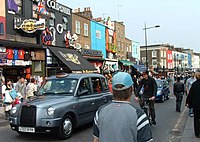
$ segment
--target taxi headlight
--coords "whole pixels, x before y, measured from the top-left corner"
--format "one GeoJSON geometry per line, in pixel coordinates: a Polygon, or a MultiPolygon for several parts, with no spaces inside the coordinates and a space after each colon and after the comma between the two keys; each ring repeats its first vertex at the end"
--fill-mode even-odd
{"type": "Polygon", "coordinates": [[[11,110],[11,113],[14,114],[17,112],[17,107],[13,107],[11,110]]]}
{"type": "Polygon", "coordinates": [[[47,110],[47,114],[50,116],[54,114],[54,108],[53,107],[49,107],[47,110]]]}

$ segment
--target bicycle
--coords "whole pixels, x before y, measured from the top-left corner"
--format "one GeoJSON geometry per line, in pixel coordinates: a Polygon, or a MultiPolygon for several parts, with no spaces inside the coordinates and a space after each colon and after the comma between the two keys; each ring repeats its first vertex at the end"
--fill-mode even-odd
{"type": "Polygon", "coordinates": [[[149,98],[140,98],[139,100],[141,104],[142,101],[142,106],[141,107],[144,111],[147,116],[148,120],[149,120],[149,124],[152,125],[152,122],[151,113],[149,105],[149,101],[151,101],[151,99],[149,98]]]}

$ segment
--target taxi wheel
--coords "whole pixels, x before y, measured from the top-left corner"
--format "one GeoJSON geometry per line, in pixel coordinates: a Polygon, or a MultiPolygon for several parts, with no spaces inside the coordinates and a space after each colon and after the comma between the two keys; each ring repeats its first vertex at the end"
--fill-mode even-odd
{"type": "Polygon", "coordinates": [[[72,117],[69,115],[68,115],[64,116],[64,117],[61,124],[60,125],[59,130],[59,134],[58,135],[60,139],[67,139],[71,137],[73,130],[73,126],[72,117]]]}

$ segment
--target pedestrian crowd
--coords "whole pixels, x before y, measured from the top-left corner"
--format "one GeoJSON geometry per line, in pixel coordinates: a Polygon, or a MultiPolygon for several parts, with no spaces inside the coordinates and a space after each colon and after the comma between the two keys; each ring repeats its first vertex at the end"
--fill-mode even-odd
{"type": "Polygon", "coordinates": [[[30,81],[28,81],[22,76],[20,77],[19,77],[17,82],[13,83],[12,80],[8,79],[4,80],[3,78],[2,81],[2,85],[1,89],[2,93],[2,100],[4,108],[4,112],[5,112],[6,119],[8,119],[10,115],[10,111],[12,108],[14,106],[20,103],[21,103],[26,100],[29,99],[33,98],[39,87],[39,85],[36,79],[35,78],[31,78],[30,81]]]}
{"type": "Polygon", "coordinates": [[[105,75],[108,80],[109,87],[113,94],[114,99],[111,103],[104,106],[100,107],[96,113],[94,120],[93,133],[94,138],[93,142],[113,141],[118,142],[124,141],[129,142],[142,142],[153,141],[150,124],[156,125],[156,116],[155,109],[154,105],[157,92],[157,85],[155,79],[165,79],[169,83],[170,93],[171,97],[173,94],[176,98],[176,102],[175,109],[177,112],[181,112],[181,106],[183,99],[185,93],[186,97],[186,106],[188,106],[189,113],[188,113],[190,117],[194,117],[194,126],[195,136],[200,139],[200,97],[199,93],[200,83],[200,72],[193,72],[185,74],[169,74],[167,77],[159,75],[155,76],[149,75],[149,71],[145,71],[139,76],[133,75],[123,72],[118,72],[113,74],[105,75]],[[143,97],[149,98],[149,104],[150,112],[152,123],[150,121],[145,111],[142,110],[143,106],[143,102],[141,101],[143,97]],[[139,102],[140,109],[132,105],[130,99],[132,94],[136,95],[135,96],[135,100],[139,102]]]}

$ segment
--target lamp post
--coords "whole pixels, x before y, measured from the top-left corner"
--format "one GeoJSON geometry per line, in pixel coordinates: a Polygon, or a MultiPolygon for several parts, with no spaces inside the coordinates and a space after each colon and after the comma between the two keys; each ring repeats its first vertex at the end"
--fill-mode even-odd
{"type": "Polygon", "coordinates": [[[148,70],[148,61],[147,48],[147,34],[146,30],[154,28],[157,28],[161,26],[159,25],[158,25],[150,27],[146,27],[146,23],[145,21],[145,26],[143,30],[145,31],[145,40],[146,54],[146,70],[148,70]]]}

